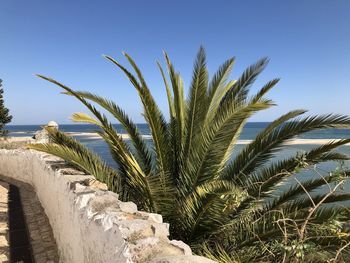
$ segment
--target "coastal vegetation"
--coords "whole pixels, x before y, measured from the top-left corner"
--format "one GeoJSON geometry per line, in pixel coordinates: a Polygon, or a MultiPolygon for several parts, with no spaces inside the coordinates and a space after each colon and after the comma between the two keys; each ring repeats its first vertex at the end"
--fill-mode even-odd
{"type": "Polygon", "coordinates": [[[5,128],[5,125],[11,122],[13,116],[9,115],[9,109],[6,108],[4,104],[4,100],[3,95],[4,91],[2,87],[2,81],[0,78],[0,137],[2,137],[6,136],[8,132],[5,128]]]}
{"type": "Polygon", "coordinates": [[[111,57],[105,57],[123,72],[137,91],[144,109],[144,118],[150,128],[152,139],[151,143],[142,136],[136,125],[120,107],[110,100],[88,92],[74,90],[55,80],[38,74],[38,76],[62,88],[65,94],[77,98],[91,113],[76,113],[72,115],[72,121],[97,125],[100,136],[108,145],[117,168],[111,167],[97,155],[73,138],[56,129],[47,129],[54,144],[32,144],[27,147],[59,156],[72,165],[106,183],[109,189],[119,194],[121,200],[135,202],[140,209],[161,214],[170,225],[171,237],[188,243],[197,252],[222,262],[344,262],[350,255],[350,237],[347,222],[350,218],[349,204],[343,201],[350,200],[350,194],[345,191],[345,185],[350,173],[342,163],[337,170],[331,173],[320,173],[314,166],[323,162],[348,160],[348,156],[338,152],[336,148],[350,142],[350,139],[336,140],[279,161],[274,159],[287,141],[301,134],[320,129],[339,128],[350,128],[350,117],[334,114],[304,117],[305,109],[290,111],[273,121],[236,155],[232,155],[243,128],[251,116],[276,104],[265,96],[280,81],[276,78],[268,82],[255,94],[251,94],[250,89],[256,79],[269,62],[264,58],[249,66],[237,80],[228,80],[235,59],[231,58],[224,62],[213,76],[209,79],[204,48],[200,48],[194,64],[192,80],[187,98],[185,97],[183,80],[166,53],[165,58],[167,74],[159,62],[158,67],[163,79],[168,101],[170,117],[167,121],[154,99],[141,71],[135,62],[128,54],[124,54],[134,73],[111,57]],[[95,107],[100,106],[122,124],[130,139],[124,140],[104,113],[95,107]],[[300,172],[307,169],[314,170],[316,176],[305,179],[299,176],[300,172]]]}

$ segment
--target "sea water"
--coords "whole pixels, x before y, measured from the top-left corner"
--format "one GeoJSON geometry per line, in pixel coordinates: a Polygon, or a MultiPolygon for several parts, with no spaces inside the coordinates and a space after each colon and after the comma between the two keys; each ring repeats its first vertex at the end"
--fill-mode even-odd
{"type": "MultiPolygon", "coordinates": [[[[287,178],[274,193],[278,195],[280,193],[284,190],[297,183],[296,179],[300,182],[313,178],[320,178],[320,176],[325,176],[334,171],[339,165],[339,163],[330,161],[313,166],[309,166],[308,169],[303,170],[297,174],[287,178]]],[[[117,166],[110,154],[107,144],[101,139],[91,136],[75,136],[75,138],[79,140],[85,145],[99,155],[112,167],[117,167],[117,166]]],[[[350,129],[329,129],[304,133],[295,139],[339,139],[350,138],[350,129]]],[[[266,165],[272,162],[294,156],[299,152],[305,152],[321,145],[303,144],[285,145],[280,151],[276,152],[266,165]]],[[[6,127],[10,132],[9,136],[32,136],[38,130],[42,129],[41,125],[10,125],[6,127]]],[[[253,140],[257,134],[269,124],[265,122],[248,123],[243,130],[239,139],[242,140],[253,140]]],[[[73,125],[60,125],[59,129],[66,132],[79,133],[92,133],[99,129],[92,125],[73,125]]],[[[145,124],[137,124],[138,128],[143,135],[150,135],[149,127],[145,124]]],[[[237,144],[232,153],[232,158],[248,145],[242,144],[237,144]]],[[[327,185],[314,190],[310,194],[315,195],[329,191],[327,185]]],[[[350,157],[350,146],[343,146],[336,149],[339,152],[346,154],[350,157]]],[[[115,127],[118,133],[126,133],[121,125],[116,124],[115,127]]],[[[344,190],[348,192],[350,189],[350,181],[348,181],[345,186],[344,190]]],[[[345,161],[345,168],[350,168],[350,161],[345,161]]],[[[350,205],[350,201],[341,202],[342,206],[344,204],[350,205]]],[[[150,144],[152,144],[150,139],[147,139],[150,144]]]]}
{"type": "MultiPolygon", "coordinates": [[[[88,136],[74,136],[84,144],[102,157],[108,163],[113,166],[116,166],[111,156],[107,145],[103,140],[96,138],[91,138],[88,136]]],[[[328,129],[326,130],[318,130],[302,134],[296,139],[339,139],[350,138],[350,129],[328,129]]],[[[283,147],[283,149],[275,154],[273,160],[282,159],[292,156],[297,152],[307,151],[320,145],[304,144],[294,144],[283,147]]],[[[9,130],[9,136],[33,136],[35,132],[42,129],[42,125],[9,125],[5,127],[9,130]]],[[[268,122],[249,122],[244,128],[239,139],[242,140],[253,140],[257,134],[269,124],[268,122]]],[[[64,125],[60,125],[59,129],[66,132],[83,133],[90,133],[95,132],[99,129],[94,125],[76,124],[68,124],[64,125]]],[[[143,135],[150,135],[150,130],[147,124],[137,124],[138,128],[143,135]]],[[[333,162],[328,162],[320,165],[319,167],[330,171],[338,165],[333,162]]],[[[234,156],[242,150],[247,145],[239,144],[236,145],[232,154],[234,156]]],[[[350,146],[343,146],[338,148],[339,152],[347,154],[350,156],[350,146]]],[[[120,124],[115,124],[114,126],[118,133],[126,133],[120,124]]],[[[350,162],[346,162],[346,165],[350,166],[350,162]]]]}
{"type": "MultiPolygon", "coordinates": [[[[302,134],[297,138],[306,139],[341,139],[350,137],[350,129],[326,129],[324,130],[319,130],[306,133],[302,134]]],[[[7,125],[6,127],[10,132],[10,136],[28,136],[33,135],[36,131],[41,130],[43,125],[7,125]]],[[[241,135],[240,139],[252,139],[264,128],[270,123],[268,122],[248,122],[245,126],[241,135]]],[[[70,132],[94,132],[99,129],[96,126],[88,124],[65,124],[59,126],[61,131],[70,132]]],[[[147,124],[137,124],[138,128],[143,135],[150,135],[150,130],[147,124]]],[[[119,133],[126,133],[121,124],[113,124],[119,133]]]]}

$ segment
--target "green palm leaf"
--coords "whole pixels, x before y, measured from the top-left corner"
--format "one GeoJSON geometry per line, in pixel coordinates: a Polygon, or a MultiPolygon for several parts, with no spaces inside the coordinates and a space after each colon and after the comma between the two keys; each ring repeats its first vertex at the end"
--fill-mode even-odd
{"type": "MultiPolygon", "coordinates": [[[[76,94],[83,98],[90,100],[96,103],[105,109],[115,117],[123,126],[129,135],[138,155],[138,159],[144,168],[147,175],[152,169],[152,158],[151,153],[147,144],[142,138],[142,136],[139,131],[137,127],[124,111],[113,102],[97,95],[87,92],[81,92],[77,91],[76,94]]],[[[72,95],[68,93],[64,94],[72,95]]]]}
{"type": "MultiPolygon", "coordinates": [[[[268,131],[258,135],[257,137],[226,169],[222,176],[224,178],[235,178],[239,179],[253,172],[272,157],[279,150],[280,150],[284,143],[298,135],[314,130],[330,128],[339,128],[350,125],[350,118],[346,116],[336,115],[324,115],[322,116],[317,116],[307,117],[303,119],[289,122],[281,124],[279,119],[267,127],[268,131]],[[270,129],[277,124],[277,127],[270,129]]],[[[299,114],[297,111],[289,116],[282,116],[281,119],[290,117],[294,114],[299,114]]]]}
{"type": "Polygon", "coordinates": [[[188,106],[187,121],[185,126],[186,132],[186,137],[184,147],[183,159],[186,161],[189,154],[190,150],[194,148],[193,145],[195,136],[200,133],[200,131],[203,126],[204,119],[208,109],[207,97],[208,81],[208,75],[206,67],[205,54],[204,49],[201,47],[198,53],[197,58],[194,65],[194,69],[192,83],[190,89],[190,93],[188,101],[188,106]]]}
{"type": "Polygon", "coordinates": [[[141,86],[133,75],[124,67],[112,58],[107,56],[105,57],[116,65],[124,72],[138,92],[141,100],[143,104],[145,112],[145,118],[150,127],[151,132],[153,141],[155,146],[155,151],[157,155],[157,162],[158,168],[163,177],[165,177],[169,170],[169,166],[167,157],[168,155],[167,139],[166,124],[164,118],[154,100],[139,70],[136,65],[130,57],[126,53],[125,55],[137,73],[139,78],[141,82],[141,86]]]}
{"type": "Polygon", "coordinates": [[[27,148],[53,154],[66,160],[75,167],[83,171],[88,174],[92,175],[102,182],[107,184],[108,188],[120,194],[122,193],[122,186],[121,181],[122,179],[115,170],[111,168],[95,154],[75,140],[59,132],[50,131],[50,138],[52,138],[56,144],[29,144],[27,148]]]}

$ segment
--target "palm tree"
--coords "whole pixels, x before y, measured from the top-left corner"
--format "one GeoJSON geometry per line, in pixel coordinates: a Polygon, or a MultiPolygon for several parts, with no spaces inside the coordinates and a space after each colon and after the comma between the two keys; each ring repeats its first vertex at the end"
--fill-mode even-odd
{"type": "MultiPolygon", "coordinates": [[[[213,77],[209,80],[204,49],[200,48],[194,64],[193,76],[187,99],[185,98],[183,81],[166,53],[164,53],[168,76],[164,72],[161,63],[157,63],[164,82],[169,106],[170,118],[168,122],[157,105],[138,66],[128,54],[123,53],[133,69],[134,74],[110,56],[104,56],[122,71],[136,89],[144,108],[144,117],[150,129],[152,140],[151,144],[145,140],[136,125],[120,107],[110,100],[88,92],[76,91],[48,77],[38,76],[61,87],[67,95],[73,96],[86,106],[93,116],[83,113],[74,113],[72,121],[93,124],[99,127],[98,133],[107,143],[118,168],[111,168],[95,154],[74,139],[59,131],[48,130],[55,144],[32,144],[30,148],[56,155],[108,185],[109,189],[118,193],[122,200],[133,200],[140,209],[161,214],[170,225],[172,238],[181,239],[200,251],[217,258],[233,260],[251,259],[252,251],[258,247],[259,252],[254,254],[269,258],[269,253],[260,249],[262,244],[278,241],[282,244],[285,236],[277,221],[282,218],[289,218],[299,227],[303,226],[303,220],[314,206],[304,191],[311,192],[323,186],[331,186],[340,178],[329,175],[310,179],[302,183],[288,184],[290,178],[297,176],[299,171],[321,162],[347,160],[348,156],[333,150],[339,146],[349,143],[350,139],[336,140],[280,161],[273,161],[274,155],[283,149],[285,142],[299,135],[313,130],[350,127],[350,117],[339,115],[327,115],[302,117],[306,110],[295,110],[287,113],[272,122],[235,156],[231,154],[247,121],[253,114],[271,107],[275,104],[264,96],[280,81],[276,78],[268,82],[254,95],[249,94],[250,87],[269,62],[265,57],[247,68],[237,80],[228,80],[234,61],[233,57],[223,63],[213,77]],[[97,110],[93,104],[97,104],[112,115],[124,128],[129,135],[130,141],[124,140],[104,114],[97,110]]],[[[321,203],[308,219],[304,232],[311,233],[310,224],[314,229],[332,220],[348,219],[346,207],[326,205],[350,199],[350,194],[338,194],[334,190],[331,195],[327,193],[316,196],[321,203]]],[[[336,242],[340,245],[348,236],[334,236],[322,240],[323,250],[335,256],[337,250],[330,242],[336,242]]],[[[283,229],[297,232],[295,227],[284,224],[283,229]]],[[[347,177],[350,172],[344,171],[341,178],[347,177]]],[[[350,253],[345,247],[339,254],[350,253]]],[[[298,244],[306,244],[304,236],[298,244]]],[[[296,254],[294,247],[288,255],[296,254]]],[[[313,236],[315,243],[318,236],[313,236]]],[[[286,255],[285,249],[281,255],[286,255]]]]}

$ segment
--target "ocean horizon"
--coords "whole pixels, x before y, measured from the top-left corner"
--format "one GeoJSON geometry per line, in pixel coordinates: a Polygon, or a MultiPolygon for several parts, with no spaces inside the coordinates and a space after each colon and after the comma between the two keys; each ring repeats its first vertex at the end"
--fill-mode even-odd
{"type": "MultiPolygon", "coordinates": [[[[302,134],[295,138],[306,139],[341,139],[350,138],[350,129],[323,129],[302,134]]],[[[45,124],[37,124],[33,125],[7,125],[6,128],[9,132],[9,136],[29,136],[34,135],[35,132],[42,129],[45,124]]],[[[243,129],[240,138],[242,140],[250,140],[254,139],[257,134],[271,122],[248,122],[243,129]]],[[[78,133],[91,133],[95,132],[100,129],[94,125],[90,124],[59,124],[59,129],[65,132],[78,133]]],[[[143,123],[136,124],[140,131],[142,135],[150,135],[150,130],[147,124],[143,123]]],[[[113,125],[119,133],[124,134],[126,133],[121,124],[113,124],[113,125]]]]}

